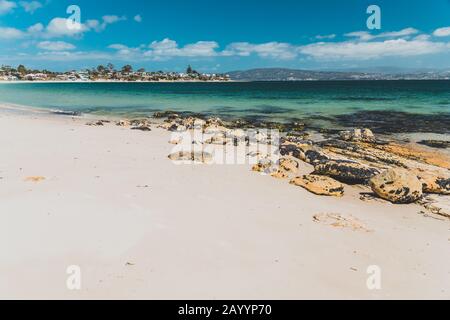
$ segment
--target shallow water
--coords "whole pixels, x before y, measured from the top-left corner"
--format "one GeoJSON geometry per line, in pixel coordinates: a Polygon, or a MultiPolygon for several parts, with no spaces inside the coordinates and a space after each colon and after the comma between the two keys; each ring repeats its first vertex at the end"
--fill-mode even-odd
{"type": "MultiPolygon", "coordinates": [[[[135,116],[148,115],[157,110],[170,110],[212,114],[224,117],[246,117],[259,120],[278,121],[293,119],[307,119],[316,126],[345,125],[345,116],[334,122],[336,116],[356,114],[381,110],[389,112],[412,113],[425,116],[435,115],[427,120],[433,122],[441,118],[450,119],[450,81],[319,81],[311,82],[185,83],[14,83],[0,84],[0,102],[36,107],[88,113],[135,116]]],[[[375,113],[368,118],[375,117],[379,115],[375,113]]],[[[399,117],[398,121],[404,121],[404,117],[399,117]]]]}

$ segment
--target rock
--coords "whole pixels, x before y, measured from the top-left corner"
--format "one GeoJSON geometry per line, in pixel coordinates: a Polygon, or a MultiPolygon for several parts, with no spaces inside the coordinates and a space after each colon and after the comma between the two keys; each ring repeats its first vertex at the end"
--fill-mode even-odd
{"type": "Polygon", "coordinates": [[[422,189],[422,184],[415,174],[403,169],[390,169],[377,175],[370,180],[370,186],[375,194],[380,197],[393,203],[403,204],[415,202],[421,198],[423,194],[422,189]]]}
{"type": "Polygon", "coordinates": [[[303,175],[302,177],[297,177],[289,183],[302,187],[311,192],[318,195],[342,197],[344,193],[344,186],[337,181],[331,178],[325,176],[313,175],[303,175]]]}
{"type": "Polygon", "coordinates": [[[318,150],[310,149],[312,150],[307,150],[305,153],[306,162],[311,164],[314,165],[324,162],[328,161],[329,159],[330,158],[318,150]]]}
{"type": "Polygon", "coordinates": [[[289,143],[285,143],[280,146],[280,154],[283,156],[291,156],[301,160],[303,161],[307,160],[303,149],[297,145],[295,144],[289,143]]]}
{"type": "Polygon", "coordinates": [[[315,169],[314,174],[323,175],[329,176],[337,180],[345,183],[356,184],[367,184],[370,179],[380,172],[377,169],[355,162],[344,160],[331,160],[314,165],[315,169]]]}
{"type": "Polygon", "coordinates": [[[181,123],[188,129],[201,129],[206,125],[206,121],[204,121],[204,120],[192,117],[188,117],[188,118],[182,120],[181,123]]]}
{"type": "Polygon", "coordinates": [[[156,112],[153,114],[153,118],[159,119],[162,118],[169,118],[169,117],[173,119],[174,118],[178,118],[179,116],[178,114],[173,111],[172,111],[168,110],[170,111],[156,112]]]}
{"type": "Polygon", "coordinates": [[[279,165],[281,169],[285,171],[294,173],[297,172],[298,168],[299,168],[299,164],[296,160],[287,158],[281,158],[279,161],[279,165]]]}
{"type": "Polygon", "coordinates": [[[126,127],[130,126],[131,124],[129,120],[122,120],[124,119],[120,120],[116,123],[117,126],[126,127]]]}
{"type": "Polygon", "coordinates": [[[229,130],[227,128],[219,125],[209,125],[204,128],[204,133],[207,134],[225,133],[224,134],[229,130]]]}
{"type": "Polygon", "coordinates": [[[212,117],[214,118],[210,118],[206,120],[206,125],[209,126],[224,126],[224,125],[223,121],[220,118],[216,117],[212,117]]]}
{"type": "Polygon", "coordinates": [[[191,161],[195,162],[208,163],[212,161],[212,154],[205,152],[182,151],[181,151],[170,154],[168,158],[174,161],[191,161]]]}
{"type": "Polygon", "coordinates": [[[186,126],[176,123],[172,123],[168,128],[169,131],[174,132],[182,132],[187,130],[186,126]]]}
{"type": "Polygon", "coordinates": [[[345,141],[359,141],[370,142],[375,141],[375,137],[373,133],[370,129],[355,129],[351,131],[343,131],[339,134],[341,139],[345,141]]]}
{"type": "Polygon", "coordinates": [[[105,125],[103,124],[108,122],[104,120],[99,120],[95,121],[86,123],[87,126],[103,126],[105,125]]]}
{"type": "Polygon", "coordinates": [[[415,172],[417,176],[422,184],[424,193],[429,193],[446,195],[450,195],[450,177],[445,177],[435,172],[425,171],[420,171],[415,172]]]}
{"type": "Polygon", "coordinates": [[[424,145],[435,148],[443,149],[450,148],[450,141],[434,140],[423,140],[416,143],[423,145],[424,145]]]}
{"type": "Polygon", "coordinates": [[[143,131],[147,132],[152,131],[150,127],[148,126],[138,126],[136,127],[132,127],[131,130],[136,130],[143,131]]]}
{"type": "Polygon", "coordinates": [[[257,164],[252,167],[252,170],[256,172],[259,172],[269,174],[276,172],[277,169],[275,168],[274,164],[271,160],[267,158],[262,158],[264,159],[260,159],[257,164]]]}
{"type": "Polygon", "coordinates": [[[171,128],[173,124],[172,123],[168,123],[167,122],[160,124],[156,127],[159,128],[166,130],[170,130],[168,129],[171,128]]]}
{"type": "Polygon", "coordinates": [[[289,178],[289,173],[284,170],[280,168],[281,169],[276,170],[275,172],[271,173],[271,176],[278,179],[284,179],[289,178]]]}
{"type": "Polygon", "coordinates": [[[130,125],[134,127],[149,126],[150,124],[148,120],[149,119],[132,119],[134,120],[130,120],[130,125]]]}
{"type": "Polygon", "coordinates": [[[226,137],[227,136],[223,133],[216,133],[211,137],[207,139],[206,139],[205,143],[207,144],[224,145],[231,143],[231,139],[226,137]]]}
{"type": "Polygon", "coordinates": [[[335,153],[343,156],[350,160],[357,159],[362,160],[373,163],[378,165],[381,163],[407,168],[405,161],[401,158],[393,154],[372,147],[364,143],[357,143],[333,139],[329,139],[331,140],[322,141],[316,144],[323,148],[327,151],[335,153]]]}

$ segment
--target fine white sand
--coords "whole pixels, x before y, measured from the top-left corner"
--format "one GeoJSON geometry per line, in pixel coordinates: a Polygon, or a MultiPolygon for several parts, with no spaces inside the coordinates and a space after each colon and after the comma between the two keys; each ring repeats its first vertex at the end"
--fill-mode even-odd
{"type": "MultiPolygon", "coordinates": [[[[109,125],[102,127],[87,127],[83,119],[0,110],[0,298],[7,299],[99,299],[302,299],[323,298],[362,299],[425,298],[450,299],[450,220],[418,214],[423,209],[416,205],[394,205],[381,201],[360,201],[359,193],[367,190],[348,186],[344,198],[319,197],[286,182],[252,172],[248,165],[174,165],[167,157],[173,146],[167,143],[169,136],[167,132],[154,128],[152,132],[141,132],[109,125]],[[331,226],[313,221],[313,215],[323,213],[339,214],[360,220],[371,232],[331,226]],[[71,291],[66,288],[67,266],[81,266],[81,290],[71,291]],[[369,290],[366,285],[367,267],[377,265],[381,270],[381,290],[369,290]],[[29,176],[44,176],[45,180],[38,182],[24,181],[29,176]]],[[[311,169],[304,165],[305,172],[311,169]]]]}

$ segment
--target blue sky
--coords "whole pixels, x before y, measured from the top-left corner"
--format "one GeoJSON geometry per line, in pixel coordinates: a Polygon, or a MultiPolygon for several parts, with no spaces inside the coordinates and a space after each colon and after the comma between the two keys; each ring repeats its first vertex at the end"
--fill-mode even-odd
{"type": "Polygon", "coordinates": [[[220,72],[261,67],[286,67],[304,69],[346,69],[391,66],[405,68],[450,68],[450,0],[371,0],[178,0],[128,1],[108,0],[0,0],[0,64],[17,65],[21,63],[29,67],[61,70],[91,67],[101,63],[113,62],[117,67],[127,63],[150,70],[184,70],[187,64],[192,64],[196,69],[206,72],[220,72]],[[368,6],[376,4],[381,8],[381,30],[369,30],[366,23],[369,16],[366,12],[368,6]],[[82,19],[71,26],[66,22],[70,15],[66,13],[68,5],[77,5],[80,9],[82,19]]]}

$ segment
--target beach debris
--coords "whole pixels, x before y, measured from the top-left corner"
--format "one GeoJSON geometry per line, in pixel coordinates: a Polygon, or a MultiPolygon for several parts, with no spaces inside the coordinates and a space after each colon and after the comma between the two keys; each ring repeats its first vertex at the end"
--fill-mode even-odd
{"type": "Polygon", "coordinates": [[[416,142],[419,144],[428,146],[434,148],[443,149],[450,148],[450,141],[436,140],[423,140],[416,142]]]}
{"type": "Polygon", "coordinates": [[[367,184],[370,179],[380,172],[376,169],[356,162],[345,160],[329,160],[329,161],[318,163],[315,167],[314,174],[321,175],[329,176],[341,182],[352,184],[367,184]]]}
{"type": "Polygon", "coordinates": [[[29,176],[31,177],[26,177],[24,180],[27,182],[33,182],[35,183],[40,182],[46,180],[46,178],[42,176],[29,176]]]}
{"type": "Polygon", "coordinates": [[[294,178],[290,183],[294,185],[299,186],[317,195],[341,197],[344,195],[344,186],[337,181],[329,177],[316,175],[302,175],[304,176],[294,178]]]}
{"type": "Polygon", "coordinates": [[[376,141],[375,136],[371,130],[366,128],[362,129],[355,129],[347,131],[341,131],[339,135],[342,140],[347,141],[358,141],[371,142],[376,141]]]}
{"type": "Polygon", "coordinates": [[[351,215],[344,215],[333,213],[324,213],[320,214],[317,214],[312,217],[314,222],[338,228],[350,229],[354,231],[370,232],[374,231],[367,228],[360,220],[355,217],[351,215]]]}
{"type": "Polygon", "coordinates": [[[370,180],[370,186],[375,194],[381,198],[397,204],[403,204],[412,203],[420,199],[423,195],[422,188],[422,184],[415,174],[403,169],[389,169],[377,175],[370,180]]]}
{"type": "Polygon", "coordinates": [[[201,163],[207,163],[212,162],[213,158],[212,154],[206,152],[184,151],[180,151],[171,154],[168,156],[170,160],[177,161],[191,161],[201,163]]]}

